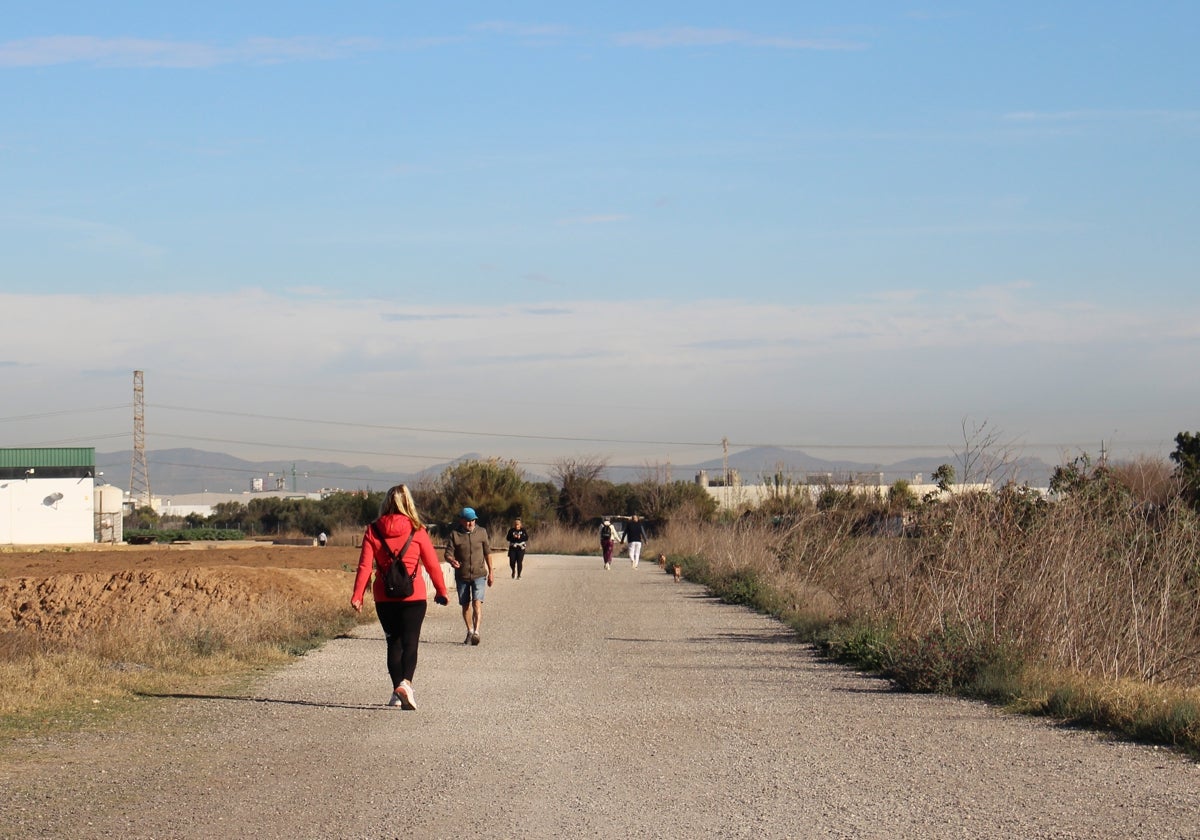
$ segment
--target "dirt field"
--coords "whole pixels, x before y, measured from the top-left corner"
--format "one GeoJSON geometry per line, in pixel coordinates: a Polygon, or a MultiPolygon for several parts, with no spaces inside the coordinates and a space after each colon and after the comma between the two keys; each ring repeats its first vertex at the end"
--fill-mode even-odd
{"type": "Polygon", "coordinates": [[[248,541],[136,546],[114,546],[110,545],[0,549],[0,578],[106,573],[134,570],[179,570],[185,568],[228,566],[255,568],[341,569],[348,565],[352,569],[358,560],[358,548],[346,546],[320,548],[305,546],[283,546],[248,541]]]}
{"type": "Polygon", "coordinates": [[[0,631],[34,628],[45,633],[77,632],[91,627],[121,622],[135,612],[140,618],[199,612],[216,604],[250,605],[271,592],[299,600],[334,597],[343,589],[348,603],[350,592],[350,576],[357,564],[359,549],[348,546],[319,548],[250,543],[216,542],[162,546],[45,547],[36,549],[0,551],[0,631]]]}

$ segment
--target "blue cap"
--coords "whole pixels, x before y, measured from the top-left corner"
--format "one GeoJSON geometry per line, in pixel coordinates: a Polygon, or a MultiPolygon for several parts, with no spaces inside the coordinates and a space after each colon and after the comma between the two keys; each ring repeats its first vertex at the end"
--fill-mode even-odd
{"type": "Polygon", "coordinates": [[[470,521],[474,521],[478,518],[473,508],[469,507],[464,507],[459,514],[460,518],[470,521]]]}

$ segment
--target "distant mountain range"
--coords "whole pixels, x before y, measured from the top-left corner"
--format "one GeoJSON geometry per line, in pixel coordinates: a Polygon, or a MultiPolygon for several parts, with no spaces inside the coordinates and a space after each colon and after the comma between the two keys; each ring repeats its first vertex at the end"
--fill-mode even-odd
{"type": "MultiPolygon", "coordinates": [[[[417,472],[381,471],[365,466],[348,466],[340,463],[308,460],[248,461],[227,454],[187,448],[148,451],[146,455],[152,493],[158,497],[205,492],[246,492],[281,489],[299,493],[314,493],[326,489],[381,490],[400,482],[415,483],[426,477],[436,476],[453,463],[482,457],[470,452],[451,462],[433,465],[417,472]]],[[[963,464],[952,458],[915,458],[889,464],[819,459],[800,451],[768,447],[757,447],[729,454],[728,469],[737,471],[743,484],[756,484],[780,471],[795,480],[825,476],[838,483],[849,480],[889,485],[897,480],[924,481],[942,464],[954,466],[958,482],[986,476],[999,483],[1010,478],[1037,487],[1047,486],[1053,467],[1038,459],[1024,457],[1012,463],[990,465],[983,461],[975,466],[976,477],[968,477],[963,464]]],[[[104,473],[103,480],[128,490],[133,453],[129,451],[96,454],[97,471],[104,473]]],[[[706,471],[710,479],[720,479],[726,463],[721,458],[692,465],[671,465],[672,476],[677,480],[693,480],[700,471],[706,471]]],[[[606,477],[617,483],[639,481],[647,472],[643,468],[611,467],[606,477]]],[[[544,476],[528,474],[530,480],[542,480],[544,476]]]]}
{"type": "MultiPolygon", "coordinates": [[[[737,469],[743,484],[760,484],[763,478],[782,472],[796,478],[828,476],[835,482],[851,480],[869,484],[872,478],[887,486],[901,479],[914,483],[929,482],[931,474],[944,464],[952,465],[958,482],[990,480],[998,484],[1010,480],[1036,487],[1046,487],[1054,468],[1037,458],[1022,458],[1009,462],[991,461],[985,452],[968,468],[959,456],[920,457],[887,464],[821,459],[800,451],[768,447],[757,447],[732,454],[728,457],[729,469],[737,469]]],[[[709,472],[710,477],[719,477],[724,467],[723,459],[713,459],[697,466],[709,472]]]]}
{"type": "MultiPolygon", "coordinates": [[[[234,492],[281,489],[299,493],[313,493],[332,488],[348,490],[384,490],[399,482],[415,482],[422,474],[380,471],[364,466],[348,466],[340,463],[307,460],[249,461],[226,454],[187,448],[146,451],[151,493],[158,497],[205,492],[234,492]]],[[[104,474],[103,480],[129,490],[133,452],[96,453],[96,469],[104,474]]],[[[446,465],[430,468],[436,475],[446,465]]]]}

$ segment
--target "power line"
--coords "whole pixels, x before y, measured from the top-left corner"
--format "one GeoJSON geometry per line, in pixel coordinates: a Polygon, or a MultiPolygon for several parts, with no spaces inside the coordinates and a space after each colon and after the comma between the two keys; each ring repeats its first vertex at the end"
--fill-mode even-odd
{"type": "Polygon", "coordinates": [[[107,411],[130,409],[131,404],[79,409],[71,409],[8,417],[0,417],[0,422],[13,422],[42,419],[76,414],[95,413],[107,411]]]}
{"type": "MultiPolygon", "coordinates": [[[[627,438],[526,434],[353,422],[158,404],[146,404],[154,409],[334,427],[428,434],[554,442],[710,448],[723,447],[724,441],[650,440],[627,438]]],[[[725,446],[740,448],[773,448],[790,450],[893,451],[957,451],[963,448],[963,443],[847,443],[730,441],[725,446]]],[[[454,461],[460,456],[435,456],[401,453],[286,445],[277,443],[244,441],[165,434],[156,431],[154,438],[167,437],[221,443],[276,447],[391,457],[403,457],[435,461],[454,461]]],[[[66,410],[0,418],[0,422],[43,419],[74,414],[94,413],[129,408],[131,403],[111,406],[66,410]]],[[[1014,449],[1083,450],[1093,444],[1074,442],[1044,443],[1015,442],[1005,445],[1014,449]]],[[[128,436],[124,435],[86,436],[34,445],[57,445],[128,436]]],[[[1121,441],[1123,447],[1158,446],[1164,441],[1121,441]]]]}
{"type": "MultiPolygon", "coordinates": [[[[259,468],[252,468],[198,464],[185,464],[159,460],[151,458],[151,464],[155,466],[169,466],[189,470],[231,473],[240,473],[258,476],[262,475],[263,470],[259,468]]],[[[378,480],[391,475],[398,475],[403,471],[380,471],[379,475],[370,476],[354,475],[341,475],[305,470],[304,477],[309,478],[339,480],[364,481],[369,482],[373,479],[378,480]]],[[[278,474],[283,474],[284,470],[278,470],[278,474]]]]}
{"type": "MultiPolygon", "coordinates": [[[[722,441],[675,441],[510,433],[366,423],[274,415],[246,412],[155,404],[149,404],[152,408],[175,411],[338,427],[416,433],[561,442],[694,447],[722,447],[722,441]]],[[[962,448],[962,444],[940,443],[848,443],[728,441],[728,446],[739,448],[769,448],[811,450],[877,450],[924,451],[962,448]]],[[[1054,448],[1072,449],[1086,447],[1086,443],[1046,443],[1016,442],[1009,445],[1018,448],[1041,449],[1054,448]]],[[[1161,441],[1125,441],[1124,446],[1157,445],[1161,441]]],[[[360,454],[391,454],[366,452],[360,454]]]]}
{"type": "Polygon", "coordinates": [[[349,422],[259,414],[255,413],[151,404],[152,408],[248,418],[353,428],[450,435],[566,442],[578,442],[701,447],[721,445],[716,442],[642,440],[609,438],[600,438],[473,431],[441,428],[403,426],[349,422]]]}
{"type": "Polygon", "coordinates": [[[451,461],[456,460],[462,456],[440,456],[394,452],[387,452],[312,446],[260,441],[250,441],[172,434],[160,434],[156,433],[155,437],[216,443],[275,448],[344,454],[363,455],[398,458],[409,458],[436,461],[451,461]]]}

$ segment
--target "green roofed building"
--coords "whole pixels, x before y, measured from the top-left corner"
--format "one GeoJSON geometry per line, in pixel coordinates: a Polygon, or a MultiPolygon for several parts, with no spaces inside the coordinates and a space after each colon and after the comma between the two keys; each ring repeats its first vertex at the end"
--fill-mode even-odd
{"type": "Polygon", "coordinates": [[[122,493],[119,488],[108,486],[97,488],[94,448],[70,448],[0,448],[0,545],[47,545],[92,543],[102,536],[107,541],[119,541],[120,535],[122,493]]]}

